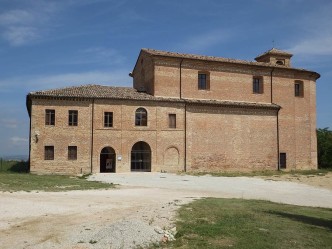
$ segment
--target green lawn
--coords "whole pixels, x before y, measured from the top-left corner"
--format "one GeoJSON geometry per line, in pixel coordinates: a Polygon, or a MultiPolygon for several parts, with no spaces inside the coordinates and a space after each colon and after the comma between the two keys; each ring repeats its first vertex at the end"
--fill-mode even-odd
{"type": "Polygon", "coordinates": [[[265,201],[234,199],[222,199],[208,198],[195,201],[180,208],[178,216],[176,241],[167,244],[161,247],[174,248],[229,248],[240,249],[260,248],[264,249],[303,248],[332,248],[332,209],[305,207],[279,204],[265,201]]]}
{"type": "Polygon", "coordinates": [[[87,181],[85,177],[62,176],[56,175],[36,175],[27,173],[27,163],[23,162],[3,161],[0,170],[0,191],[7,191],[11,192],[18,191],[47,191],[51,192],[56,191],[81,190],[96,189],[105,189],[114,188],[114,184],[109,184],[98,182],[87,181]]]}

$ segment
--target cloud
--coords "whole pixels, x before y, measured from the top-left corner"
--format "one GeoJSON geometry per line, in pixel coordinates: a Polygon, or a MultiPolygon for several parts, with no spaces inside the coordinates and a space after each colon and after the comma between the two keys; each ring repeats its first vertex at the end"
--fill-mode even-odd
{"type": "Polygon", "coordinates": [[[289,46],[288,50],[300,55],[320,56],[325,55],[332,56],[332,14],[331,16],[332,3],[328,3],[323,5],[318,5],[309,13],[305,13],[304,15],[297,18],[297,32],[294,32],[296,39],[294,43],[289,46]]]}
{"type": "Polygon", "coordinates": [[[11,137],[10,140],[11,145],[17,145],[26,146],[29,140],[28,139],[28,138],[19,137],[17,136],[13,136],[15,137],[11,137]]]}
{"type": "Polygon", "coordinates": [[[216,45],[219,44],[229,41],[232,37],[233,35],[227,30],[214,30],[204,33],[200,33],[199,35],[193,36],[188,39],[184,41],[182,41],[180,45],[176,46],[176,50],[185,50],[198,51],[206,49],[216,45]]]}
{"type": "Polygon", "coordinates": [[[4,26],[7,25],[25,25],[34,21],[35,17],[32,13],[26,10],[22,10],[19,9],[15,10],[11,10],[0,15],[0,24],[4,26]]]}
{"type": "Polygon", "coordinates": [[[49,2],[39,1],[29,2],[28,0],[29,7],[25,9],[16,9],[8,10],[0,14],[0,21],[1,35],[10,45],[15,46],[20,46],[28,44],[41,38],[43,33],[50,27],[49,22],[54,13],[58,10],[57,6],[53,3],[49,2]]]}
{"type": "Polygon", "coordinates": [[[19,124],[19,122],[17,120],[13,119],[0,119],[0,125],[5,127],[8,128],[17,128],[19,124]]]}
{"type": "Polygon", "coordinates": [[[291,48],[289,50],[296,54],[311,55],[326,55],[331,56],[332,54],[332,45],[331,47],[332,41],[332,34],[327,36],[321,37],[323,36],[317,37],[317,36],[312,38],[306,39],[300,41],[291,48]]]}
{"type": "Polygon", "coordinates": [[[41,75],[23,76],[1,80],[0,81],[0,92],[16,91],[17,88],[24,89],[29,92],[31,91],[58,88],[75,85],[90,84],[99,84],[121,86],[131,86],[132,79],[128,75],[131,70],[120,69],[122,70],[108,71],[94,71],[79,73],[71,73],[48,75],[41,75]]]}
{"type": "Polygon", "coordinates": [[[3,36],[10,44],[14,46],[18,46],[26,44],[34,40],[36,40],[40,37],[39,33],[37,29],[32,27],[10,27],[4,32],[3,36]]]}

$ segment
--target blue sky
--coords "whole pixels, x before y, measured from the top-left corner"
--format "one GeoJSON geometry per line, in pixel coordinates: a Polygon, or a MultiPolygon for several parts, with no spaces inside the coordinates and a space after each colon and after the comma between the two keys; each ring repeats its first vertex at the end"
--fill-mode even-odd
{"type": "Polygon", "coordinates": [[[151,48],[177,52],[201,54],[248,60],[252,61],[258,55],[270,49],[274,46],[293,53],[292,63],[294,67],[317,71],[322,76],[317,82],[317,124],[319,128],[332,127],[332,1],[328,0],[271,0],[206,0],[202,1],[188,0],[58,0],[0,0],[0,156],[22,154],[28,154],[29,119],[25,105],[26,94],[31,91],[92,83],[117,86],[132,86],[132,79],[127,75],[133,68],[141,48],[151,48]]]}

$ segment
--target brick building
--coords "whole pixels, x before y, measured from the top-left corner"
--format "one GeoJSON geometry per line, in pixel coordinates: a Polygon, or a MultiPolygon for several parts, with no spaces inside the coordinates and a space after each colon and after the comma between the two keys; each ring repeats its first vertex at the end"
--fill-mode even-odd
{"type": "Polygon", "coordinates": [[[130,77],[133,77],[133,88],[92,85],[77,86],[29,93],[27,97],[27,106],[30,117],[30,172],[69,174],[107,172],[158,171],[174,172],[181,171],[224,171],[228,170],[243,171],[285,168],[290,169],[317,169],[316,122],[316,80],[321,76],[315,72],[291,67],[291,54],[274,48],[255,58],[254,62],[216,57],[174,53],[142,48],[130,77]]]}

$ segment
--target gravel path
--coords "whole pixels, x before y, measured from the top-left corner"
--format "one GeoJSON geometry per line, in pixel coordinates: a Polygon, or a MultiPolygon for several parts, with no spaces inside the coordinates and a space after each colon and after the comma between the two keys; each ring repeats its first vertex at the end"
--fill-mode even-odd
{"type": "Polygon", "coordinates": [[[230,198],[259,199],[288,204],[307,206],[311,206],[332,208],[332,191],[328,189],[315,187],[299,183],[272,180],[249,177],[225,177],[199,176],[183,175],[160,173],[124,173],[122,174],[98,174],[92,176],[88,179],[106,182],[110,182],[124,186],[152,188],[158,188],[166,190],[171,190],[191,192],[193,197],[201,197],[205,196],[230,198]]]}
{"type": "Polygon", "coordinates": [[[203,176],[199,177],[184,175],[153,173],[130,173],[126,174],[102,174],[92,175],[89,179],[120,184],[119,189],[58,192],[51,193],[45,192],[0,192],[0,249],[20,248],[31,249],[65,248],[82,249],[94,248],[107,249],[144,247],[150,243],[158,242],[166,236],[172,238],[174,231],[175,212],[179,206],[194,199],[209,196],[231,198],[263,199],[277,202],[309,206],[332,207],[332,191],[324,188],[318,188],[296,183],[264,180],[255,178],[239,177],[219,177],[203,176]]]}

